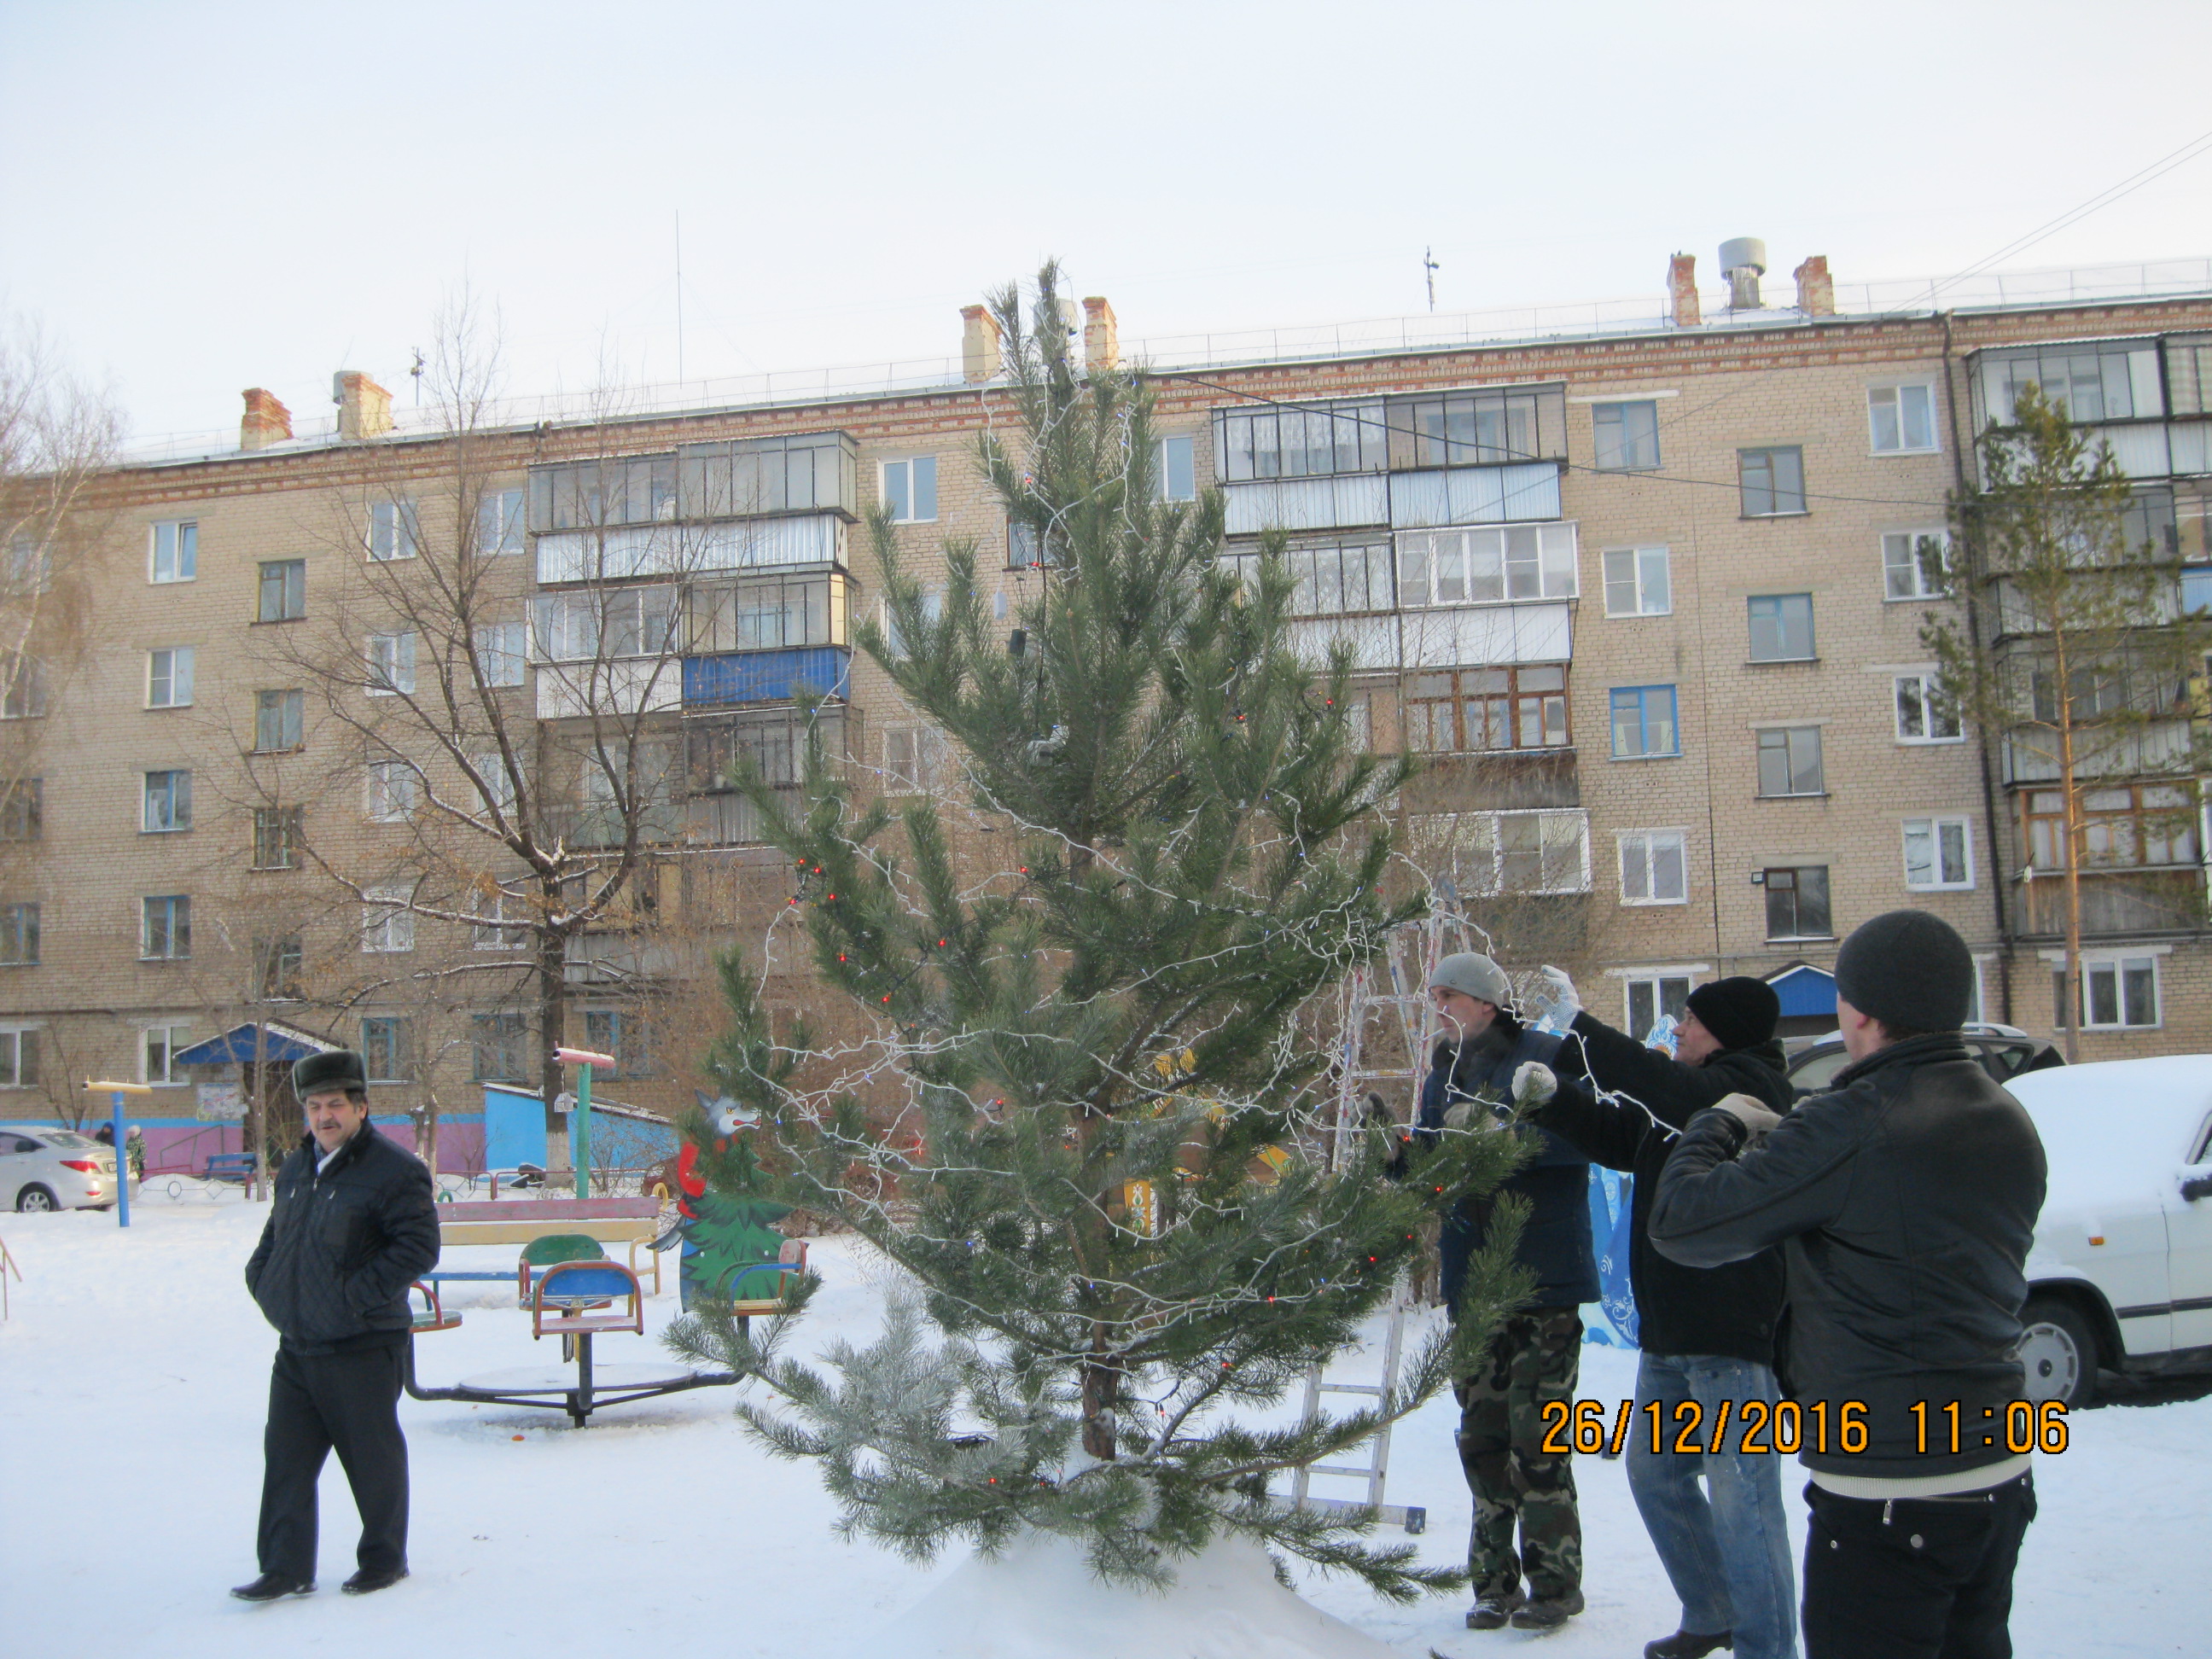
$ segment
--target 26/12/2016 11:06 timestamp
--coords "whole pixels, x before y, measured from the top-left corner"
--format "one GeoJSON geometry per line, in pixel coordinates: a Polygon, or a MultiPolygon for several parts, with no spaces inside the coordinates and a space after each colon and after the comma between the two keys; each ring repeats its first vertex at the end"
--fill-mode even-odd
{"type": "MultiPolygon", "coordinates": [[[[1694,1455],[1732,1450],[1738,1455],[1863,1452],[1869,1444],[1868,1406],[1861,1401],[1771,1402],[1761,1400],[1719,1402],[1708,1431],[1706,1407],[1696,1401],[1678,1401],[1668,1413],[1659,1401],[1647,1402],[1639,1411],[1629,1399],[1620,1401],[1608,1425],[1606,1404],[1595,1400],[1547,1401],[1541,1406],[1546,1455],[1620,1454],[1632,1429],[1648,1433],[1650,1452],[1694,1455]]],[[[1969,1407],[1960,1402],[1914,1401],[1906,1409],[1914,1420],[1916,1452],[1925,1456],[2001,1448],[2014,1455],[2038,1450],[2054,1455],[2067,1450],[2069,1434],[2063,1403],[2014,1400],[1998,1407],[1969,1407]]]]}

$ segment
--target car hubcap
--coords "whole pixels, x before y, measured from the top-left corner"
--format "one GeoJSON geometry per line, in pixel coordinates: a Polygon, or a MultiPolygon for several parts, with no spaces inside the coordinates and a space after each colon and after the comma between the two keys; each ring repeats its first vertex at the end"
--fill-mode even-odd
{"type": "Polygon", "coordinates": [[[2080,1356],[2068,1333],[2053,1324],[2039,1323],[2027,1327],[2018,1351],[2025,1372],[2026,1394],[2036,1401],[2070,1399],[2074,1394],[2080,1372],[2080,1356]]]}
{"type": "Polygon", "coordinates": [[[42,1193],[33,1193],[25,1195],[21,1206],[24,1211],[32,1212],[50,1211],[54,1207],[52,1200],[42,1193]]]}

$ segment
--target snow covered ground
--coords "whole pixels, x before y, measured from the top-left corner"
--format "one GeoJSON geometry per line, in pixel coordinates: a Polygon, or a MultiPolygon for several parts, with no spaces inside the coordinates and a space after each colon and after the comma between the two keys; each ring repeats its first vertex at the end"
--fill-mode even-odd
{"type": "MultiPolygon", "coordinates": [[[[336,1593],[351,1563],[356,1518],[334,1461],[323,1485],[322,1593],[303,1601],[249,1607],[223,1593],[251,1576],[265,1376],[274,1339],[244,1293],[240,1271],[262,1223],[260,1206],[191,1196],[141,1203],[126,1232],[108,1215],[6,1216],[0,1229],[24,1272],[0,1344],[0,1654],[185,1658],[276,1651],[350,1656],[639,1655],[702,1647],[730,1659],[902,1658],[896,1636],[872,1641],[961,1565],[957,1552],[927,1571],[830,1534],[833,1511],[811,1468],[769,1459],[732,1419],[730,1390],[707,1389],[604,1413],[582,1431],[549,1412],[402,1401],[415,1480],[410,1581],[360,1601],[336,1593]]],[[[2202,1653],[2212,1638],[2212,1397],[2078,1414],[2070,1451],[2039,1464],[2041,1514],[2023,1556],[2013,1632],[2023,1656],[2202,1653]]],[[[1554,1638],[1465,1631],[1460,1599],[1393,1608],[1347,1582],[1308,1583],[1312,1601],[1398,1653],[1462,1659],[1544,1640],[1547,1659],[1629,1655],[1674,1627],[1677,1607],[1637,1518],[1618,1462],[1577,1459],[1586,1531],[1588,1613],[1554,1638]]],[[[1430,1508],[1425,1553],[1444,1561],[1463,1548],[1468,1503],[1451,1441],[1453,1410],[1440,1401],[1398,1431],[1389,1496],[1430,1508]]],[[[496,1285],[460,1289],[465,1325],[417,1343],[425,1383],[556,1358],[496,1285]]],[[[828,1282],[811,1318],[812,1340],[868,1331],[880,1300],[854,1246],[827,1240],[813,1254],[828,1282]]],[[[1613,1402],[1631,1389],[1634,1356],[1593,1346],[1583,1350],[1583,1395],[1613,1402]]],[[[605,1362],[661,1358],[652,1337],[604,1339],[605,1362]]],[[[1153,1634],[1142,1644],[1146,1659],[1183,1659],[1153,1634]]],[[[674,1316],[671,1292],[650,1303],[654,1328],[674,1316]]]]}

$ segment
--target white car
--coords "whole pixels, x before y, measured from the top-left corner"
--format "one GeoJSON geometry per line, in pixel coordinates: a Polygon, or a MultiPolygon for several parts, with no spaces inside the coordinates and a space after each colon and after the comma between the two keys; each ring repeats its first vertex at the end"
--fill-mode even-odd
{"type": "Polygon", "coordinates": [[[2137,1373],[2212,1364],[2212,1055],[2177,1055],[2067,1066],[2020,1075],[2004,1085],[2033,1117],[2047,1154],[2049,1185],[2027,1267],[2030,1287],[2021,1349],[2029,1396],[2085,1405],[2095,1397],[2098,1369],[2137,1373]]]}
{"type": "Polygon", "coordinates": [[[76,1132],[60,1129],[0,1130],[0,1201],[21,1212],[75,1208],[107,1208],[117,1200],[115,1153],[112,1147],[76,1132]]]}

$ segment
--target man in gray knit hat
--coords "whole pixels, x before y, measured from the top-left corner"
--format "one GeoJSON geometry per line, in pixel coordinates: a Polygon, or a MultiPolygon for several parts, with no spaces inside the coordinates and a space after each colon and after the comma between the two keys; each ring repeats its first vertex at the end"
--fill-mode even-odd
{"type": "Polygon", "coordinates": [[[1658,1252],[1688,1267],[1711,1267],[1782,1245],[1788,1293],[1779,1361],[1784,1390],[1803,1410],[1802,1461],[1811,1473],[1802,1623],[1808,1659],[1918,1653],[1951,1659],[2007,1659],[2013,1566],[2036,1505],[2028,1455],[2010,1453],[2002,1430],[2007,1403],[2022,1397],[2019,1312],[2026,1294],[2024,1264],[2045,1194],[2045,1161],[2033,1121],[1970,1054],[1958,1035],[1974,987],[1972,955],[1956,932],[1936,915],[1905,909],[1875,917],[1847,939],[1837,958],[1838,1018],[1851,1062],[1832,1088],[1780,1118],[1746,1096],[1729,1096],[1691,1121],[1661,1175],[1648,1232],[1658,1252]]]}

